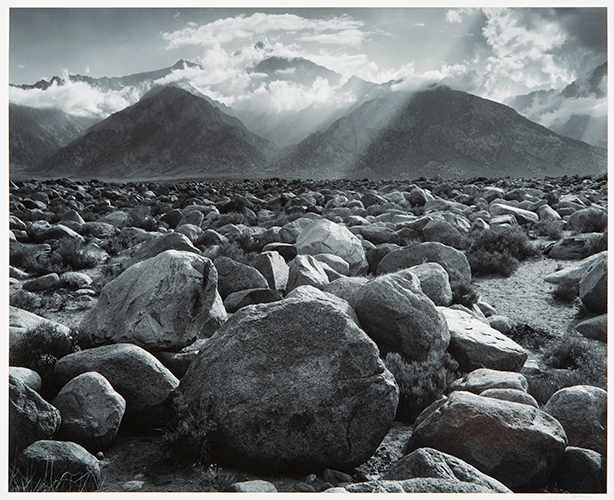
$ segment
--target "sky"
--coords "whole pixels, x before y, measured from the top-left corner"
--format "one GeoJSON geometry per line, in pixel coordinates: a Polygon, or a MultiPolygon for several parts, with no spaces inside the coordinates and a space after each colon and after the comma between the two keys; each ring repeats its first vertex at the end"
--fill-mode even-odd
{"type": "MultiPolygon", "coordinates": [[[[253,90],[248,70],[265,56],[253,47],[259,41],[267,47],[267,56],[302,57],[340,73],[344,81],[353,75],[377,83],[403,78],[397,90],[409,90],[434,81],[487,98],[503,102],[514,96],[542,89],[563,88],[584,73],[608,60],[606,8],[394,8],[231,8],[122,8],[98,9],[66,8],[60,9],[10,8],[9,81],[16,84],[31,83],[57,75],[121,76],[170,66],[181,58],[201,64],[205,70],[181,75],[192,79],[199,89],[230,106],[245,107],[271,106],[280,111],[292,111],[311,104],[339,103],[350,98],[322,81],[306,89],[285,83],[253,90]]],[[[134,102],[141,95],[135,90],[100,96],[82,87],[56,89],[54,96],[10,91],[10,100],[24,104],[47,106],[55,103],[67,111],[81,110],[81,114],[108,114],[134,102]]]]}

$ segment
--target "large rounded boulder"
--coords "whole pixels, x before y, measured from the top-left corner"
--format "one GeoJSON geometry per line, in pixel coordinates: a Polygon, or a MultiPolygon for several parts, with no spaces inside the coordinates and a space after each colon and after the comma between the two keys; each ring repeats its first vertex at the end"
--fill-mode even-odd
{"type": "Polygon", "coordinates": [[[179,380],[157,359],[151,354],[138,346],[130,344],[116,344],[79,351],[63,357],[55,364],[53,375],[54,383],[61,387],[79,375],[88,372],[99,372],[124,399],[126,403],[124,419],[142,429],[156,428],[166,423],[168,417],[172,394],[179,384],[179,380]]]}
{"type": "Polygon", "coordinates": [[[560,423],[552,417],[533,406],[485,397],[462,391],[455,391],[447,398],[431,405],[425,418],[419,418],[405,451],[410,452],[423,447],[431,447],[459,458],[499,481],[514,491],[534,491],[544,486],[550,474],[562,456],[567,445],[566,433],[560,423]]]}
{"type": "Polygon", "coordinates": [[[302,467],[342,469],[361,464],[370,458],[384,437],[394,418],[398,401],[398,388],[393,377],[380,360],[377,345],[335,305],[320,300],[286,299],[276,303],[247,306],[239,311],[205,344],[181,381],[179,389],[191,408],[207,408],[215,426],[211,436],[213,451],[220,459],[233,464],[271,470],[295,470],[302,467]]]}
{"type": "Polygon", "coordinates": [[[570,446],[574,446],[593,450],[604,455],[607,455],[607,392],[600,388],[591,386],[581,385],[561,389],[552,395],[543,410],[551,415],[561,423],[567,434],[570,446]]]}
{"type": "Polygon", "coordinates": [[[448,274],[450,283],[453,286],[459,283],[469,284],[471,281],[471,269],[467,259],[464,253],[456,249],[438,242],[427,242],[403,248],[391,252],[382,258],[377,267],[377,274],[380,275],[394,272],[401,269],[405,269],[428,262],[434,262],[440,264],[448,274]]]}
{"type": "Polygon", "coordinates": [[[61,424],[61,416],[59,411],[18,378],[9,374],[9,434],[8,438],[9,450],[9,460],[12,460],[31,444],[42,439],[51,439],[61,424]]]}
{"type": "Polygon", "coordinates": [[[317,255],[324,253],[329,253],[342,258],[350,265],[350,274],[355,275],[368,270],[368,264],[363,247],[360,240],[344,226],[326,219],[322,219],[313,223],[306,228],[302,230],[297,239],[296,246],[299,254],[317,255]]]}
{"type": "Polygon", "coordinates": [[[88,312],[79,326],[87,334],[89,343],[96,346],[115,343],[132,343],[150,351],[177,351],[199,339],[211,336],[226,319],[226,312],[217,289],[217,270],[208,258],[187,252],[170,250],[132,266],[105,286],[95,307],[88,312]]]}
{"type": "Polygon", "coordinates": [[[442,356],[450,342],[450,334],[444,317],[437,309],[434,303],[421,291],[419,281],[415,275],[407,270],[379,277],[367,283],[357,292],[355,309],[363,329],[378,345],[383,352],[399,352],[412,361],[425,361],[431,352],[442,356]]]}
{"type": "Polygon", "coordinates": [[[96,372],[86,372],[69,381],[60,391],[53,401],[53,405],[60,411],[62,420],[58,433],[60,439],[75,442],[93,452],[108,449],[115,438],[125,411],[126,403],[123,397],[115,391],[111,385],[103,376],[96,372]]]}

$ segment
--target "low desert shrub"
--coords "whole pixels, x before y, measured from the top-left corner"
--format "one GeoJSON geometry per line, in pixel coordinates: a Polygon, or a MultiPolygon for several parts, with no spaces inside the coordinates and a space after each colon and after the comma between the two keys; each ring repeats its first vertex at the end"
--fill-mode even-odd
{"type": "Polygon", "coordinates": [[[79,346],[73,336],[60,331],[58,327],[49,323],[43,323],[38,326],[25,332],[23,340],[9,351],[9,360],[11,366],[19,366],[29,368],[38,372],[40,376],[44,379],[50,375],[58,359],[62,358],[66,355],[80,350],[79,346]]]}
{"type": "Polygon", "coordinates": [[[58,245],[54,250],[51,256],[51,263],[56,264],[67,270],[77,270],[93,268],[97,266],[98,261],[94,256],[90,255],[84,251],[81,244],[76,240],[68,238],[65,238],[59,241],[58,245]]]}
{"type": "Polygon", "coordinates": [[[204,490],[214,492],[230,492],[232,485],[245,479],[240,474],[233,472],[228,472],[224,471],[216,464],[211,464],[206,470],[200,483],[204,490]]]}
{"type": "Polygon", "coordinates": [[[173,467],[183,464],[190,466],[197,464],[210,465],[210,434],[216,427],[210,417],[211,411],[209,407],[193,402],[189,404],[184,395],[178,392],[173,398],[173,415],[162,435],[163,444],[166,456],[172,463],[173,467]]]}
{"type": "Polygon", "coordinates": [[[224,243],[219,246],[219,255],[227,257],[244,264],[251,265],[254,263],[257,253],[252,251],[247,251],[236,241],[229,241],[228,243],[224,243]]]}
{"type": "Polygon", "coordinates": [[[538,235],[546,237],[553,240],[560,240],[564,236],[563,229],[564,222],[560,221],[540,221],[535,224],[533,228],[538,235]]]}
{"type": "Polygon", "coordinates": [[[560,302],[566,303],[570,303],[574,302],[579,295],[579,283],[566,282],[568,283],[559,283],[555,285],[552,291],[552,295],[554,299],[560,302]]]}
{"type": "Polygon", "coordinates": [[[384,360],[385,365],[394,376],[400,391],[396,419],[405,423],[413,423],[421,412],[447,392],[452,382],[459,377],[458,364],[447,352],[442,358],[431,356],[424,362],[407,362],[399,353],[388,353],[384,360]]]}
{"type": "Polygon", "coordinates": [[[529,391],[540,404],[545,404],[554,392],[565,387],[577,385],[591,385],[607,390],[607,345],[575,334],[569,334],[559,342],[551,342],[545,347],[543,359],[546,366],[553,369],[538,375],[527,376],[529,383],[529,391]]]}
{"type": "Polygon", "coordinates": [[[471,309],[473,305],[477,303],[479,299],[479,295],[473,286],[469,284],[461,282],[458,282],[451,286],[453,296],[452,303],[455,304],[459,304],[471,309]]]}
{"type": "Polygon", "coordinates": [[[527,324],[518,324],[511,329],[511,331],[505,335],[510,338],[522,347],[526,349],[531,349],[536,350],[545,347],[554,341],[557,338],[545,331],[540,329],[537,329],[527,324]]]}
{"type": "Polygon", "coordinates": [[[525,231],[518,226],[497,226],[478,232],[471,233],[471,239],[467,246],[466,255],[474,275],[496,275],[509,276],[519,267],[519,262],[537,254],[539,250],[529,239],[525,231]]]}

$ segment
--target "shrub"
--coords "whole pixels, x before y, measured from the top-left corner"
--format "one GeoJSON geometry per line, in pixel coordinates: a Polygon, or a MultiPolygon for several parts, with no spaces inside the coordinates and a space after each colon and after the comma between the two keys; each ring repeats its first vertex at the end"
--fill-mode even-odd
{"type": "Polygon", "coordinates": [[[556,338],[552,335],[544,330],[534,328],[527,324],[516,324],[506,336],[510,338],[522,347],[526,349],[534,349],[534,350],[542,348],[551,343],[556,338]]]}
{"type": "Polygon", "coordinates": [[[535,375],[525,374],[528,382],[528,392],[541,406],[545,405],[555,392],[561,389],[578,385],[585,385],[585,380],[579,372],[570,370],[559,370],[561,371],[543,373],[535,375]]]}
{"type": "Polygon", "coordinates": [[[554,299],[560,302],[566,303],[570,303],[574,302],[579,295],[579,283],[566,282],[568,283],[560,283],[556,284],[552,292],[554,299]]]}
{"type": "Polygon", "coordinates": [[[237,482],[244,480],[239,474],[232,472],[225,472],[216,464],[211,464],[206,471],[202,480],[201,481],[201,486],[209,491],[220,492],[228,492],[232,491],[231,487],[237,482]]]}
{"type": "Polygon", "coordinates": [[[563,221],[538,221],[533,227],[537,234],[548,238],[554,240],[560,240],[563,236],[563,221]]]}
{"type": "Polygon", "coordinates": [[[99,489],[101,485],[96,477],[91,474],[85,474],[79,477],[66,473],[60,478],[54,477],[53,470],[41,478],[32,471],[21,472],[14,463],[9,470],[9,480],[8,491],[11,492],[83,492],[92,491],[92,484],[94,484],[94,489],[99,489]]]}
{"type": "Polygon", "coordinates": [[[194,402],[189,403],[181,393],[176,393],[173,402],[174,415],[164,431],[162,437],[165,454],[173,463],[173,467],[180,463],[190,466],[197,464],[209,465],[210,461],[210,449],[209,440],[210,434],[215,428],[215,424],[210,418],[211,408],[194,402]]]}
{"type": "Polygon", "coordinates": [[[76,270],[93,268],[97,266],[98,260],[93,256],[88,254],[81,248],[81,244],[76,240],[68,238],[61,239],[58,245],[53,252],[51,256],[51,264],[57,262],[58,265],[67,270],[76,270]]]}
{"type": "Polygon", "coordinates": [[[551,342],[545,347],[543,359],[547,366],[554,369],[538,375],[527,376],[529,383],[529,393],[541,404],[545,404],[554,392],[565,387],[577,385],[591,385],[607,390],[607,346],[597,341],[591,340],[575,334],[569,334],[559,342],[551,342]]]}
{"type": "Polygon", "coordinates": [[[518,226],[495,226],[495,227],[471,234],[466,255],[474,275],[496,275],[509,276],[519,267],[519,262],[537,254],[539,249],[530,241],[526,233],[518,226]]]}
{"type": "Polygon", "coordinates": [[[459,304],[471,309],[473,305],[477,303],[479,299],[479,295],[472,285],[461,282],[453,284],[452,289],[453,298],[452,303],[455,304],[459,304]]]}
{"type": "Polygon", "coordinates": [[[399,353],[387,353],[384,362],[389,371],[394,375],[400,390],[396,419],[406,423],[413,423],[422,411],[447,392],[452,382],[459,377],[458,368],[458,363],[447,353],[441,358],[432,355],[424,362],[406,362],[399,353]]]}
{"type": "Polygon", "coordinates": [[[227,257],[241,263],[246,264],[251,266],[254,262],[257,255],[255,252],[247,252],[243,249],[241,245],[235,241],[229,241],[228,243],[224,243],[219,246],[219,255],[227,257]]]}
{"type": "Polygon", "coordinates": [[[68,335],[60,331],[58,327],[49,323],[43,323],[33,329],[27,330],[22,341],[18,343],[16,347],[10,350],[9,355],[11,366],[20,366],[29,368],[38,372],[40,376],[44,379],[50,375],[58,359],[68,354],[80,350],[79,346],[72,335],[68,335]]]}

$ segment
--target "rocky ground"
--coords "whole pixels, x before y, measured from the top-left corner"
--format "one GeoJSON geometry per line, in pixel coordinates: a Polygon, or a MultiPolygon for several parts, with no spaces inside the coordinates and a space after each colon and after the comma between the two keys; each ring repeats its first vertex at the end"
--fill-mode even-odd
{"type": "MultiPolygon", "coordinates": [[[[109,445],[86,440],[88,449],[96,454],[101,491],[217,491],[246,488],[250,491],[323,491],[340,485],[351,491],[468,491],[472,488],[587,492],[600,487],[599,466],[591,486],[557,480],[576,448],[583,450],[583,465],[605,453],[603,446],[574,437],[574,424],[559,416],[567,441],[557,456],[537,456],[535,461],[549,461],[548,470],[528,485],[477,460],[471,465],[497,479],[455,479],[454,486],[410,478],[439,478],[431,473],[385,473],[421,442],[460,458],[464,451],[436,444],[438,438],[413,434],[415,422],[395,420],[390,382],[365,367],[383,364],[371,353],[365,331],[378,346],[383,360],[386,352],[400,352],[405,360],[424,364],[430,352],[440,358],[446,350],[459,360],[461,374],[483,367],[502,373],[520,372],[525,379],[523,391],[536,395],[541,419],[551,394],[567,386],[605,387],[605,273],[607,241],[607,179],[578,177],[553,180],[473,180],[469,182],[425,180],[395,183],[364,181],[262,181],[160,184],[56,181],[11,183],[11,365],[33,367],[43,379],[24,370],[21,378],[45,398],[52,425],[67,442],[71,432],[58,426],[69,418],[49,405],[65,383],[84,371],[102,371],[111,382],[117,420],[109,445]],[[284,472],[258,471],[213,454],[214,465],[169,462],[161,436],[162,420],[148,423],[152,414],[164,413],[166,406],[137,407],[133,393],[103,368],[75,368],[63,352],[54,352],[53,362],[29,359],[22,348],[30,330],[45,318],[71,329],[84,353],[103,345],[136,344],[168,373],[166,395],[179,388],[193,403],[205,393],[217,400],[231,397],[199,385],[194,374],[222,356],[237,371],[251,371],[255,362],[295,384],[302,384],[301,373],[314,363],[322,387],[331,382],[322,373],[349,354],[334,345],[308,361],[293,346],[269,347],[267,337],[279,327],[281,317],[284,329],[296,329],[296,342],[322,336],[321,344],[341,330],[361,346],[360,369],[370,382],[361,389],[381,411],[378,426],[371,418],[359,434],[382,433],[366,457],[359,460],[341,453],[337,459],[309,458],[315,465],[284,472]],[[504,250],[479,244],[485,231],[501,235],[510,249],[521,237],[533,249],[513,265],[504,250]],[[573,345],[569,352],[585,351],[598,360],[589,369],[570,362],[565,366],[551,361],[556,345],[573,345]],[[242,355],[231,342],[233,327],[236,333],[250,331],[251,350],[242,355]],[[259,313],[272,322],[263,338],[254,319],[259,313]],[[209,337],[223,325],[224,334],[193,345],[195,338],[209,337]],[[183,374],[200,350],[199,367],[183,374]],[[269,352],[285,351],[278,364],[269,352]],[[401,332],[423,331],[418,340],[401,332]],[[149,428],[135,430],[134,419],[149,428]],[[443,314],[449,326],[437,326],[443,314]],[[379,310],[392,311],[393,322],[379,310]]],[[[300,451],[274,448],[281,458],[269,458],[268,452],[241,447],[252,431],[247,432],[227,453],[257,457],[274,464],[281,460],[301,462],[300,451]]],[[[54,432],[12,438],[19,452],[38,439],[50,439],[54,432]]],[[[287,402],[289,414],[306,414],[297,401],[287,402]]],[[[231,381],[234,372],[220,366],[218,380],[231,381]]],[[[364,445],[362,437],[347,438],[355,450],[364,445]]],[[[346,394],[355,390],[330,374],[346,394]]],[[[591,394],[591,408],[598,408],[600,395],[591,394]]],[[[296,432],[278,427],[277,434],[296,432]]]]}

